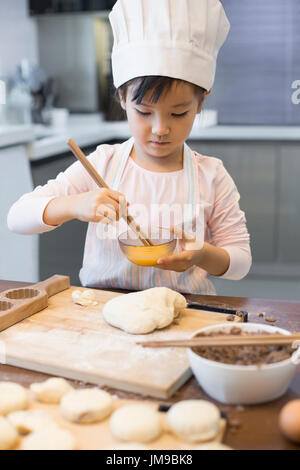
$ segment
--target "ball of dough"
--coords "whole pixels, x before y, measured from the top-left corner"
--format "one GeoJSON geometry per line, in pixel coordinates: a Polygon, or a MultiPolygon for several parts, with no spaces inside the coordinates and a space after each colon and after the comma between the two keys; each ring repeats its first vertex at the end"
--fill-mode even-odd
{"type": "Polygon", "coordinates": [[[162,430],[161,419],[159,413],[150,406],[141,404],[134,405],[130,405],[122,407],[115,411],[110,420],[110,425],[111,431],[114,437],[120,440],[126,441],[141,442],[143,443],[152,441],[157,438],[158,438],[162,430]]]}
{"type": "Polygon", "coordinates": [[[72,392],[73,388],[64,378],[55,377],[46,380],[46,381],[39,383],[34,383],[30,385],[30,390],[34,393],[38,400],[44,403],[49,403],[56,404],[60,403],[62,397],[67,393],[72,392]]]}
{"type": "Polygon", "coordinates": [[[219,409],[213,404],[204,400],[184,400],[186,401],[181,401],[172,406],[167,413],[167,421],[170,428],[179,438],[192,442],[207,441],[215,437],[219,430],[221,421],[221,417],[219,409]]]}
{"type": "Polygon", "coordinates": [[[174,318],[186,307],[187,303],[184,296],[166,287],[157,287],[142,291],[130,293],[113,298],[104,305],[103,312],[104,320],[111,325],[132,334],[146,334],[158,329],[164,328],[173,322],[174,318]]]}
{"type": "Polygon", "coordinates": [[[33,410],[17,411],[7,415],[7,418],[13,426],[17,429],[19,433],[23,434],[27,434],[34,431],[37,431],[52,427],[57,427],[56,423],[50,415],[44,411],[35,409],[33,410]]]}
{"type": "Polygon", "coordinates": [[[0,382],[0,415],[6,415],[14,411],[26,409],[28,405],[29,401],[29,397],[28,392],[25,388],[18,384],[11,382],[0,382]]]}
{"type": "Polygon", "coordinates": [[[35,432],[24,438],[21,447],[22,450],[76,450],[76,442],[73,436],[69,431],[56,428],[51,428],[49,429],[35,432]]]}
{"type": "Polygon", "coordinates": [[[209,442],[204,444],[203,444],[195,448],[194,450],[233,450],[232,448],[228,446],[221,443],[215,442],[209,442]]]}
{"type": "Polygon", "coordinates": [[[109,393],[102,390],[94,389],[84,389],[82,390],[75,390],[63,396],[60,405],[60,411],[62,416],[69,421],[79,423],[92,423],[100,421],[107,417],[111,413],[113,405],[113,400],[109,393]]]}
{"type": "Polygon", "coordinates": [[[17,432],[11,423],[6,419],[2,417],[0,417],[0,450],[8,450],[13,448],[17,445],[18,439],[18,434],[17,432]]]}

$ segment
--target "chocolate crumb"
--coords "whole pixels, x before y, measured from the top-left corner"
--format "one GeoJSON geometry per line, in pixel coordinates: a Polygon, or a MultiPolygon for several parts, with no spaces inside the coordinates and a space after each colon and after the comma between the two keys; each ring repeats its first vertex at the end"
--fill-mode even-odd
{"type": "Polygon", "coordinates": [[[170,409],[171,405],[168,405],[160,404],[158,408],[158,411],[162,412],[166,412],[170,409]]]}
{"type": "Polygon", "coordinates": [[[264,319],[268,322],[273,323],[277,321],[278,320],[274,317],[267,317],[264,319]]]}
{"type": "Polygon", "coordinates": [[[234,417],[233,418],[229,418],[228,421],[228,425],[230,428],[234,428],[237,429],[241,427],[241,422],[238,418],[234,417]]]}
{"type": "Polygon", "coordinates": [[[236,406],[236,411],[241,412],[242,412],[246,409],[241,405],[237,405],[239,406],[236,406]]]}
{"type": "Polygon", "coordinates": [[[263,318],[265,314],[265,312],[260,312],[258,316],[260,317],[258,318],[263,318]]]}
{"type": "Polygon", "coordinates": [[[228,321],[234,321],[235,320],[235,316],[233,315],[228,315],[226,319],[228,321]]]}
{"type": "Polygon", "coordinates": [[[238,335],[242,334],[241,329],[235,326],[236,327],[232,327],[229,333],[229,334],[234,335],[238,335]]]}

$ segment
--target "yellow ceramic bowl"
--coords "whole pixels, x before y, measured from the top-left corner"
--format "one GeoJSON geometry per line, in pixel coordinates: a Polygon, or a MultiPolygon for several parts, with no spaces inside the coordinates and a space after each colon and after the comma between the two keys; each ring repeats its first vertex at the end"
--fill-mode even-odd
{"type": "Polygon", "coordinates": [[[166,229],[158,229],[154,233],[152,230],[149,236],[154,246],[144,246],[134,233],[130,229],[127,231],[122,233],[118,238],[119,244],[122,251],[129,261],[135,264],[145,266],[152,266],[156,265],[158,259],[166,256],[170,256],[175,250],[177,239],[166,229]]]}

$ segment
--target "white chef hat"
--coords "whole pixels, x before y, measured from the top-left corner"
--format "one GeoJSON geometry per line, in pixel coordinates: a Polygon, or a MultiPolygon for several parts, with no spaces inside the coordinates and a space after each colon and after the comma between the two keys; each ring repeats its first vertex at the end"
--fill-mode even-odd
{"type": "Polygon", "coordinates": [[[184,80],[202,87],[207,90],[212,87],[215,75],[217,55],[226,38],[229,31],[230,25],[222,5],[219,0],[118,0],[109,15],[114,37],[114,41],[112,53],[112,68],[114,84],[117,88],[129,80],[140,76],[159,75],[184,80]]]}

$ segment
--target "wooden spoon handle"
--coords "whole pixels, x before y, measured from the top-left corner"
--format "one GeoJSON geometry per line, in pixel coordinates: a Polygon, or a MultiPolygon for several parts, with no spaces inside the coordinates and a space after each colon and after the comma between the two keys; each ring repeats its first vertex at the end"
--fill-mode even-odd
{"type": "Polygon", "coordinates": [[[217,347],[246,346],[257,346],[280,345],[288,345],[296,341],[300,341],[300,333],[288,335],[277,334],[263,335],[255,335],[239,336],[235,335],[231,336],[216,336],[212,337],[208,336],[179,340],[149,341],[139,342],[136,344],[146,347],[156,348],[165,347],[185,347],[189,348],[196,347],[217,347]]]}
{"type": "Polygon", "coordinates": [[[32,286],[29,287],[39,289],[44,289],[47,293],[48,297],[50,297],[60,292],[69,288],[70,288],[70,280],[69,276],[57,275],[53,275],[53,276],[32,286]]]}
{"type": "Polygon", "coordinates": [[[98,186],[109,189],[109,187],[103,179],[91,164],[82,151],[73,140],[73,139],[70,138],[67,143],[74,155],[82,164],[87,171],[98,186]]]}

